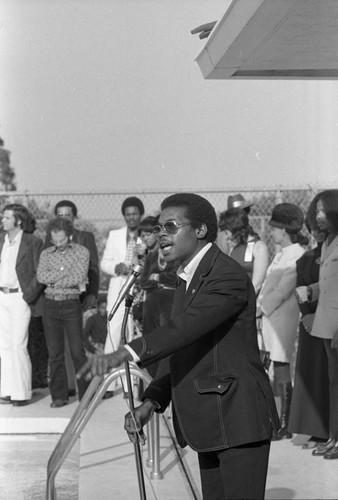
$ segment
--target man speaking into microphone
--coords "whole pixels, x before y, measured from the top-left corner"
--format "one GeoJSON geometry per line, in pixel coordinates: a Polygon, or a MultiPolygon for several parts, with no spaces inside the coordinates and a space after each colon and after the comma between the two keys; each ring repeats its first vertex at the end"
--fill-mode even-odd
{"type": "MultiPolygon", "coordinates": [[[[126,360],[135,361],[143,368],[155,361],[161,360],[156,376],[144,393],[141,405],[135,409],[135,421],[139,430],[149,421],[155,411],[163,412],[172,400],[173,408],[173,421],[177,440],[182,447],[188,445],[198,453],[203,496],[207,500],[232,499],[264,499],[270,444],[273,430],[278,430],[279,423],[273,395],[268,378],[261,363],[257,342],[255,312],[255,293],[250,280],[240,265],[219,250],[214,243],[217,235],[217,218],[213,206],[201,196],[190,193],[180,193],[168,197],[162,202],[159,223],[154,229],[166,262],[179,262],[179,284],[176,291],[171,320],[148,335],[134,340],[114,353],[91,358],[77,374],[88,379],[96,375],[102,375],[119,366],[126,360]]],[[[131,440],[137,439],[133,417],[128,414],[124,425],[131,440]]]]}

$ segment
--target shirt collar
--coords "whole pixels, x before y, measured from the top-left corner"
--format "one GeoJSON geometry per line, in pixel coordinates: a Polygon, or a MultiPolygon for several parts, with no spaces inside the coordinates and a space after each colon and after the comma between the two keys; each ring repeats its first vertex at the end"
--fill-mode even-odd
{"type": "MultiPolygon", "coordinates": [[[[74,248],[74,242],[71,240],[70,240],[68,245],[66,249],[63,251],[59,253],[62,253],[67,252],[70,247],[70,249],[74,248]]],[[[49,250],[52,254],[52,252],[56,252],[57,250],[56,246],[54,245],[51,247],[47,248],[47,250],[49,250]]]]}
{"type": "Polygon", "coordinates": [[[186,287],[187,289],[192,279],[194,274],[202,259],[207,252],[211,247],[212,243],[208,242],[195,256],[185,267],[179,266],[178,271],[177,269],[177,274],[182,280],[186,281],[186,287]]]}
{"type": "Polygon", "coordinates": [[[11,243],[9,239],[8,233],[6,233],[5,238],[5,242],[9,245],[11,246],[17,243],[20,243],[22,238],[23,232],[23,230],[20,230],[16,235],[12,241],[11,243]]]}
{"type": "Polygon", "coordinates": [[[132,239],[134,239],[136,241],[138,237],[138,232],[137,230],[133,231],[132,231],[127,228],[127,242],[131,240],[132,239]]]}

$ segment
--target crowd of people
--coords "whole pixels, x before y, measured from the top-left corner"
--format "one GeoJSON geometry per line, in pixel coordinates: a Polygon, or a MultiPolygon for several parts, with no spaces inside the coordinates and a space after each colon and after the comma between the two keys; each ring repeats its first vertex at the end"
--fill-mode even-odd
{"type": "Polygon", "coordinates": [[[338,324],[336,314],[336,270],[334,262],[337,255],[338,233],[338,190],[331,189],[318,193],[311,202],[305,215],[298,205],[287,203],[277,204],[272,211],[269,223],[277,252],[268,266],[266,246],[253,231],[249,223],[250,206],[240,194],[233,197],[236,206],[232,205],[220,215],[219,228],[224,234],[219,237],[220,246],[244,267],[253,282],[257,296],[257,331],[263,338],[258,338],[263,354],[268,354],[273,366],[269,374],[274,386],[275,395],[280,397],[280,427],[273,439],[291,438],[294,433],[307,436],[302,445],[304,449],[312,448],[312,455],[332,459],[338,459],[337,414],[338,324]],[[313,243],[309,246],[309,240],[302,232],[304,224],[313,238],[313,243]],[[295,367],[291,371],[291,365],[296,358],[295,367]]]}
{"type": "MultiPolygon", "coordinates": [[[[253,227],[250,218],[251,204],[240,194],[229,196],[226,210],[217,215],[211,204],[200,196],[186,192],[170,196],[163,201],[159,215],[144,217],[144,205],[138,197],[132,196],[124,200],[121,210],[126,225],[110,232],[100,261],[93,233],[76,229],[77,206],[67,199],[57,203],[44,242],[33,234],[36,227],[34,218],[22,204],[8,204],[3,210],[0,240],[0,323],[1,403],[24,406],[30,402],[33,388],[49,386],[52,409],[64,406],[75,393],[81,401],[92,375],[103,374],[127,360],[133,360],[150,373],[154,380],[141,396],[142,403],[131,417],[127,415],[125,427],[132,440],[155,411],[162,412],[172,400],[175,432],[181,446],[188,444],[198,452],[203,494],[208,498],[263,498],[270,441],[291,438],[293,434],[307,435],[302,447],[312,449],[312,455],[332,459],[338,459],[338,311],[336,286],[338,254],[338,189],[319,192],[311,202],[305,215],[297,204],[279,203],[271,211],[269,224],[276,251],[270,260],[267,244],[253,227]],[[120,339],[125,308],[122,302],[109,322],[107,316],[116,302],[127,277],[135,264],[142,264],[141,276],[134,287],[134,306],[128,318],[126,339],[120,339]],[[99,296],[100,270],[110,276],[107,296],[99,296]],[[304,222],[312,237],[310,242],[303,232],[304,222]],[[274,400],[280,401],[279,416],[274,400]],[[267,357],[272,364],[263,364],[267,357]]],[[[106,392],[105,398],[113,397],[123,380],[115,380],[106,392]]]]}

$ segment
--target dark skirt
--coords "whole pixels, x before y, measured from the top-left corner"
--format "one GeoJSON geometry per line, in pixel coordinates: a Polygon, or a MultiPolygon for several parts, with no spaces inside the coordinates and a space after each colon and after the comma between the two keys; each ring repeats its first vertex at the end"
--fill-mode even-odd
{"type": "Polygon", "coordinates": [[[292,397],[288,429],[292,433],[303,434],[322,439],[328,439],[329,435],[329,385],[327,356],[325,350],[323,339],[312,337],[304,328],[300,323],[299,334],[299,341],[296,365],[294,387],[292,397]]]}

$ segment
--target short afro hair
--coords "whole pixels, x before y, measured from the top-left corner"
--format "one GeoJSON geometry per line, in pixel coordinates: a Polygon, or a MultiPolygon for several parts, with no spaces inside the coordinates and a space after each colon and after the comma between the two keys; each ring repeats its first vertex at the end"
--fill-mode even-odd
{"type": "Polygon", "coordinates": [[[189,220],[194,228],[198,228],[203,223],[205,223],[207,227],[207,233],[204,239],[208,242],[212,242],[216,239],[218,231],[217,216],[214,208],[209,201],[201,196],[194,193],[176,193],[164,199],[161,205],[161,210],[171,207],[181,207],[185,209],[185,215],[189,220]]]}
{"type": "Polygon", "coordinates": [[[68,200],[60,200],[55,206],[54,210],[54,214],[57,215],[57,212],[58,208],[63,207],[69,207],[73,210],[72,211],[75,218],[77,215],[77,208],[75,204],[72,201],[68,200]]]}
{"type": "Polygon", "coordinates": [[[134,197],[129,197],[124,200],[122,204],[121,210],[123,215],[124,215],[126,208],[131,207],[137,207],[139,210],[141,217],[144,213],[144,206],[141,200],[137,197],[132,196],[134,197]]]}

